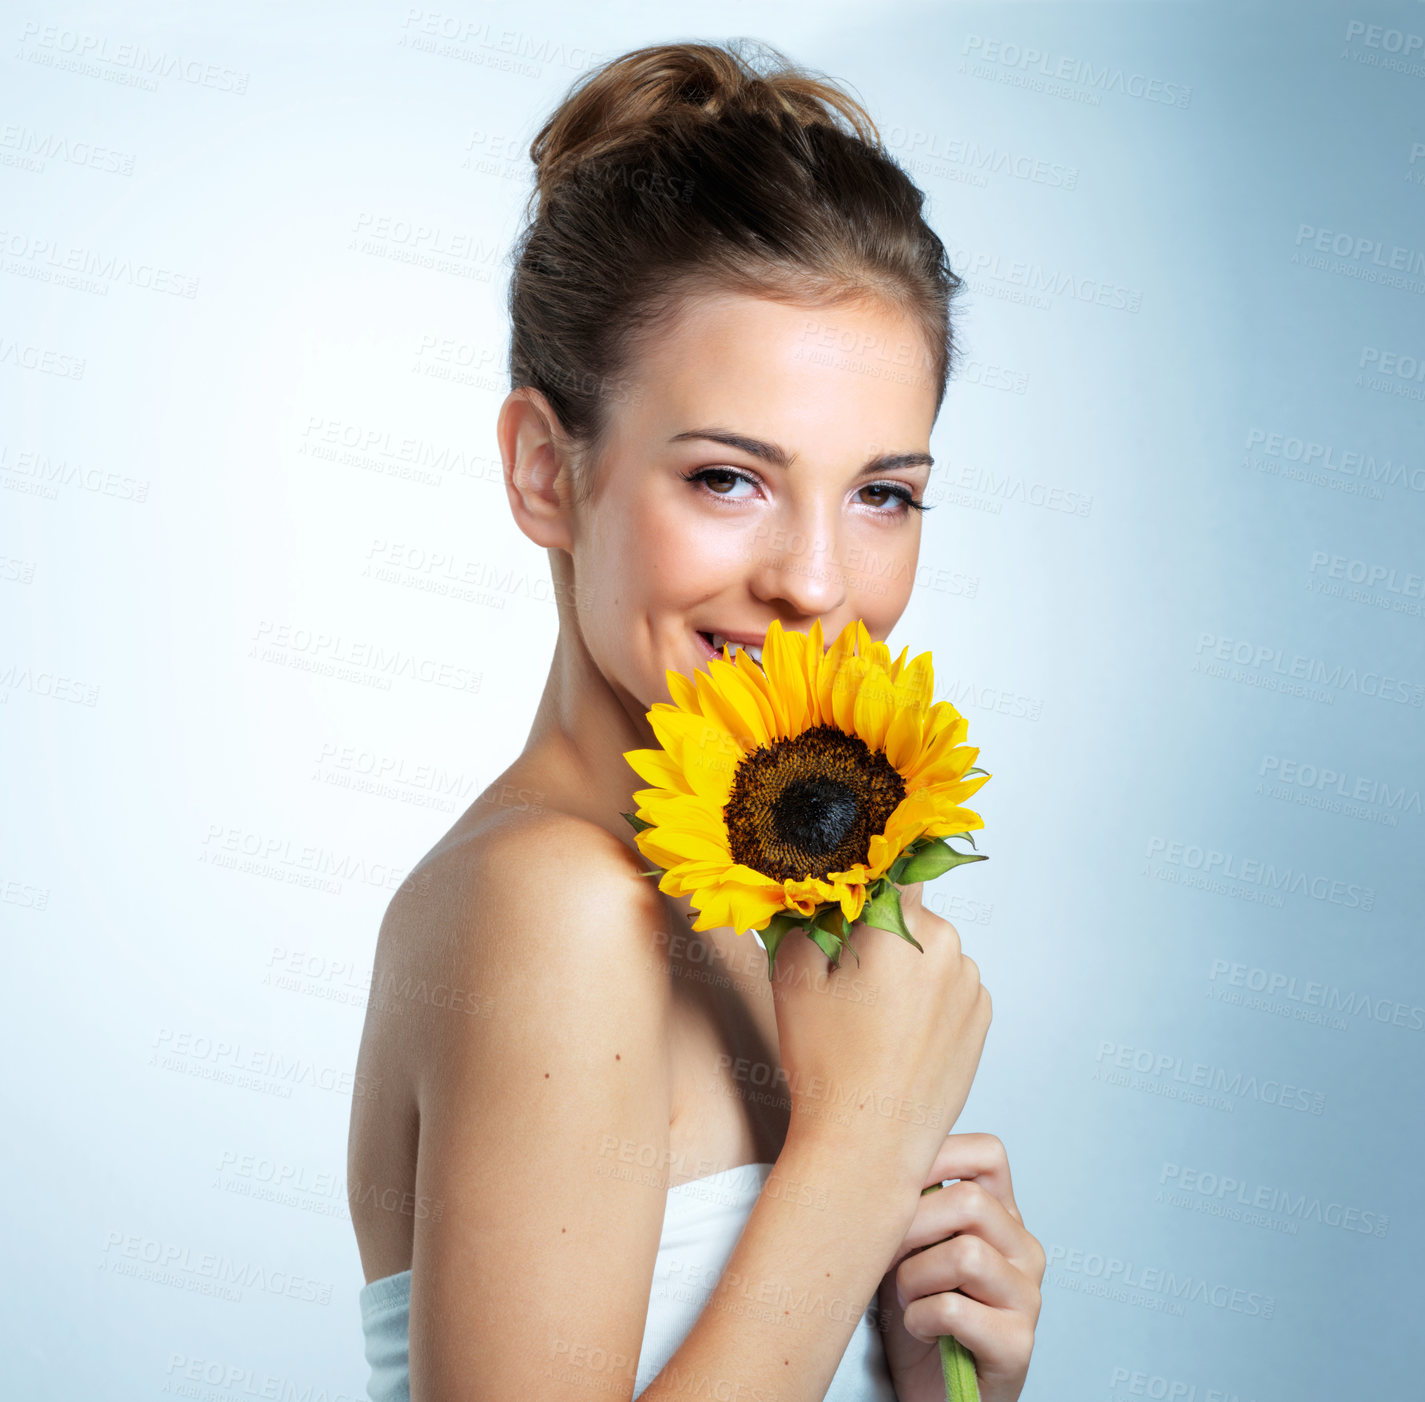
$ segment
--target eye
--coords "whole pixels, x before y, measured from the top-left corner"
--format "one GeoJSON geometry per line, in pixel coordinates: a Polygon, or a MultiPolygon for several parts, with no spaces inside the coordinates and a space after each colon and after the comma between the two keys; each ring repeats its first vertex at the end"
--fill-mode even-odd
{"type": "Polygon", "coordinates": [[[883,493],[900,503],[883,514],[898,515],[908,515],[911,508],[922,513],[930,508],[915,498],[912,491],[901,483],[876,483],[860,489],[864,492],[883,493]]]}
{"type": "MultiPolygon", "coordinates": [[[[876,509],[871,513],[892,517],[906,517],[913,510],[923,512],[932,508],[915,498],[911,489],[902,483],[885,482],[871,484],[860,489],[860,493],[881,493],[881,501],[870,503],[876,509]],[[895,505],[885,505],[889,500],[895,505]]],[[[726,467],[706,467],[681,475],[684,481],[701,484],[701,493],[730,501],[749,500],[747,496],[736,496],[715,483],[729,487],[737,482],[743,482],[754,488],[759,485],[756,479],[746,473],[726,467]]]]}
{"type": "Polygon", "coordinates": [[[747,500],[747,497],[732,496],[729,491],[716,489],[710,484],[716,481],[732,482],[741,481],[754,487],[758,485],[755,479],[747,474],[729,468],[719,467],[708,467],[681,475],[685,481],[702,484],[701,495],[709,495],[724,499],[736,501],[747,500]]]}

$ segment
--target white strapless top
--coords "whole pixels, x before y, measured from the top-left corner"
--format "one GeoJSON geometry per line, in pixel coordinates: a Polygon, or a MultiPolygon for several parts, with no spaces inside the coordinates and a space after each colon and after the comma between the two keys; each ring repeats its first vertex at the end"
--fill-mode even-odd
{"type": "MultiPolygon", "coordinates": [[[[669,1188],[652,1285],[646,1324],[636,1371],[635,1398],[641,1394],[669,1361],[691,1329],[717,1285],[773,1164],[746,1164],[669,1188]]],[[[370,1378],[367,1390],[370,1402],[409,1402],[409,1345],[410,1270],[365,1284],[359,1298],[370,1378]]],[[[827,1402],[897,1402],[877,1325],[877,1303],[874,1297],[857,1323],[825,1397],[827,1402]]]]}

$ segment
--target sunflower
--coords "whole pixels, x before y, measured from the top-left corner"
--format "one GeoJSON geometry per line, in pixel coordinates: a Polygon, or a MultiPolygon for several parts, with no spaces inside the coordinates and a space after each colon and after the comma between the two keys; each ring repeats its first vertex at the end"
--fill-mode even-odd
{"type": "Polygon", "coordinates": [[[766,948],[770,980],[778,946],[788,932],[801,926],[837,966],[855,921],[892,930],[920,949],[903,920],[896,885],[931,879],[953,866],[985,857],[950,847],[944,840],[983,827],[980,816],[960,804],[992,776],[971,766],[980,751],[963,743],[968,722],[948,701],[931,704],[933,671],[928,651],[907,664],[905,648],[893,663],[885,643],[871,640],[863,620],[849,622],[828,649],[818,619],[808,633],[785,631],[775,620],[768,629],[760,665],[739,647],[734,662],[717,656],[691,680],[670,668],[666,674],[672,703],[659,702],[646,714],[662,748],[625,751],[626,761],[651,787],[635,791],[636,812],[623,814],[636,830],[636,842],[665,894],[689,897],[699,912],[694,931],[729,924],[739,935],[756,928],[766,948]]]}

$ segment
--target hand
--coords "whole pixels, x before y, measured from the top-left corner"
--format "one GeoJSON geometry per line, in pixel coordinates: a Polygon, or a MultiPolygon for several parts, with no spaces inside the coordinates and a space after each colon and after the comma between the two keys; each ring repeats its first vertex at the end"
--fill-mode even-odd
{"type": "Polygon", "coordinates": [[[910,1228],[877,1292],[886,1354],[899,1402],[946,1402],[938,1339],[951,1334],[973,1353],[982,1402],[1017,1402],[1026,1380],[1039,1312],[1046,1257],[1040,1242],[1025,1229],[1013,1195],[1006,1152],[999,1138],[985,1133],[949,1134],[930,1171],[929,1182],[959,1179],[920,1198],[910,1228]]]}
{"type": "MultiPolygon", "coordinates": [[[[825,1141],[839,1162],[876,1163],[907,1191],[919,1189],[968,1095],[991,1021],[992,1006],[975,961],[963,953],[955,926],[923,907],[920,882],[901,887],[903,917],[924,952],[891,931],[855,922],[849,941],[860,957],[848,952],[830,974],[825,955],[800,929],[783,940],[775,961],[773,992],[781,1059],[792,1101],[790,1133],[825,1141]]],[[[914,1205],[906,1201],[907,1224],[914,1205]]]]}

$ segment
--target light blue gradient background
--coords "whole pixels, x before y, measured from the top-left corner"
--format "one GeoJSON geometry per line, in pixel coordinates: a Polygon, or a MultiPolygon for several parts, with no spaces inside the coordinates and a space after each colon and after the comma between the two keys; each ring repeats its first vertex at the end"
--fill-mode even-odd
{"type": "Polygon", "coordinates": [[[1219,641],[1425,685],[1425,618],[1312,589],[1318,552],[1419,577],[1425,570],[1424,380],[1357,383],[1369,354],[1425,354],[1425,55],[1404,72],[1362,26],[1425,34],[1425,4],[1170,4],[467,6],[427,13],[489,26],[457,58],[410,48],[407,5],[189,7],[172,4],[11,11],[0,29],[0,523],[5,821],[1,908],[11,990],[5,1020],[6,1392],[32,1401],[172,1396],[194,1366],[213,1396],[363,1396],[358,1266],[342,1188],[350,1083],[376,932],[390,889],[348,876],[335,894],[213,866],[213,831],[276,847],[296,873],[304,847],[403,874],[452,820],[410,782],[392,800],[320,781],[326,746],[441,770],[468,800],[513,757],[543,684],[556,626],[544,557],[511,523],[492,437],[506,334],[504,257],[519,227],[532,133],[585,64],[648,42],[753,34],[853,86],[929,196],[929,217],[968,274],[959,323],[966,359],[933,435],[939,508],[926,516],[922,564],[975,586],[921,588],[891,643],[935,652],[939,696],[957,698],[994,779],[982,793],[987,862],[943,878],[926,896],[954,921],[995,997],[996,1018],[963,1120],[1006,1141],[1024,1221],[1053,1254],[1026,1399],[1406,1397],[1417,1377],[1422,1129],[1422,709],[1327,683],[1328,703],[1195,670],[1219,641]],[[285,623],[482,673],[476,693],[398,678],[383,691],[250,656],[260,629],[285,623]],[[1275,906],[1159,878],[1172,843],[1373,891],[1373,910],[1290,892],[1275,906]],[[1306,1218],[1285,1231],[1162,1198],[1163,1179],[1186,1169],[1388,1220],[1381,1236],[1306,1218]],[[469,459],[430,487],[303,453],[313,419],[440,445],[469,459]],[[49,64],[77,34],[250,74],[245,94],[165,76],[149,91],[49,64]],[[1222,1110],[1098,1079],[1121,1047],[1169,1066],[1146,1081],[1171,1088],[1198,1062],[1243,1085],[1283,1081],[1324,1097],[1319,1116],[1226,1091],[1222,1110]],[[482,242],[482,277],[455,277],[349,247],[362,215],[389,215],[482,242]],[[1313,483],[1246,465],[1254,429],[1405,465],[1372,496],[1338,470],[1313,483]],[[488,568],[497,608],[363,575],[377,540],[488,568]],[[100,276],[106,295],[45,284],[33,240],[197,277],[192,300],[100,276]],[[1371,256],[1297,262],[1302,225],[1413,251],[1412,288],[1354,277],[1371,256]],[[1300,782],[1273,798],[1262,773],[1289,761],[1388,785],[1402,800],[1331,812],[1300,782]],[[1141,295],[1136,313],[1050,291],[1039,306],[1013,301],[1016,264],[1141,295]],[[251,1284],[234,1303],[199,1293],[215,1262],[301,1276],[330,1297],[324,1306],[251,1284]],[[1185,107],[1041,76],[1060,59],[1192,90],[1185,107]],[[1217,999],[1232,963],[1296,981],[1287,1016],[1217,999]],[[488,357],[474,386],[414,373],[427,336],[476,346],[488,357]],[[313,1071],[284,1098],[204,1076],[271,1055],[313,1071]],[[1311,984],[1370,1007],[1332,1027],[1292,1017],[1311,984]],[[127,176],[28,151],[92,142],[134,157],[127,176]],[[180,1260],[179,1288],[122,1274],[125,1244],[180,1260]],[[172,1072],[154,1054],[184,1035],[240,1049],[172,1072]],[[76,381],[17,366],[17,345],[83,358],[76,381]],[[278,950],[315,961],[305,993],[265,982],[278,950]],[[1019,486],[1092,498],[1083,517],[1025,502],[1019,486]],[[99,688],[92,707],[39,694],[45,675],[99,688]],[[108,472],[150,484],[142,503],[94,489],[108,472]],[[1020,176],[1034,161],[1078,170],[1073,189],[1020,176]],[[79,472],[40,492],[27,453],[79,472]],[[1172,1312],[1166,1275],[1209,1291],[1172,1312]],[[274,1173],[296,1187],[289,1203],[251,1196],[274,1173]],[[532,58],[504,66],[501,32],[532,58]],[[1006,44],[1051,56],[1022,68],[1006,44]],[[974,150],[1011,164],[977,174],[974,150]],[[1006,371],[1025,392],[986,387],[1006,371]]]}

